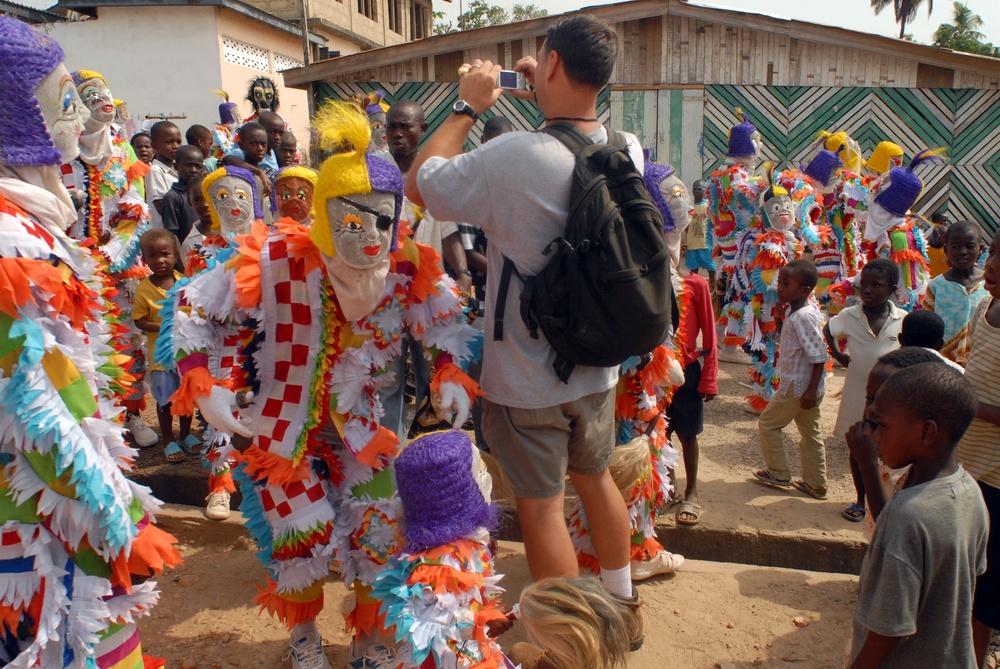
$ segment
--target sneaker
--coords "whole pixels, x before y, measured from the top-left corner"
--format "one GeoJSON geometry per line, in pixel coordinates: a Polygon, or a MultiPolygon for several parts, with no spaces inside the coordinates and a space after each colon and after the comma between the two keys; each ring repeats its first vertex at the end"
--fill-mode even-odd
{"type": "Polygon", "coordinates": [[[206,499],[207,501],[205,514],[207,518],[214,520],[226,520],[230,515],[230,493],[224,490],[210,493],[206,499]]]}
{"type": "Polygon", "coordinates": [[[124,426],[131,434],[136,444],[139,448],[144,448],[152,446],[159,442],[159,437],[153,430],[149,428],[138,414],[129,414],[126,419],[124,426]]]}
{"type": "Polygon", "coordinates": [[[618,596],[611,593],[611,597],[620,604],[626,608],[633,618],[633,624],[630,639],[630,650],[634,652],[642,647],[644,640],[644,626],[642,614],[640,609],[644,603],[633,586],[632,596],[626,599],[618,596]]]}
{"type": "Polygon", "coordinates": [[[358,650],[356,642],[352,641],[349,653],[349,666],[352,669],[395,669],[396,666],[394,652],[392,648],[384,645],[373,645],[368,647],[362,655],[358,655],[358,650]]]}
{"type": "Polygon", "coordinates": [[[724,346],[719,349],[718,360],[722,362],[749,365],[752,363],[750,356],[740,348],[735,346],[724,346]]]}
{"type": "Polygon", "coordinates": [[[671,553],[665,550],[662,550],[649,560],[639,561],[634,560],[630,562],[631,577],[633,581],[641,581],[657,575],[673,573],[683,565],[685,559],[681,555],[671,553]]]}
{"type": "Polygon", "coordinates": [[[310,631],[291,644],[290,649],[282,658],[286,660],[291,659],[292,669],[332,669],[322,649],[322,639],[316,631],[310,631]]]}

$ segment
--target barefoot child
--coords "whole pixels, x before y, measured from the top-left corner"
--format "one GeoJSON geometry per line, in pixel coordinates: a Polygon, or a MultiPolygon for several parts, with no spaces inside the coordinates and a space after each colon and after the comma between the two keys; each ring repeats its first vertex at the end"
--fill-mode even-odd
{"type": "Polygon", "coordinates": [[[911,467],[905,485],[884,508],[862,565],[848,666],[852,669],[910,667],[959,667],[972,669],[976,666],[972,632],[973,594],[976,577],[985,570],[988,522],[985,504],[972,476],[957,462],[955,449],[977,411],[976,391],[961,374],[937,362],[919,364],[897,372],[888,378],[875,396],[870,421],[878,454],[889,468],[911,467]]]}
{"type": "Polygon", "coordinates": [[[826,460],[825,446],[819,430],[820,406],[825,389],[825,365],[827,357],[823,341],[822,316],[817,306],[808,300],[818,282],[818,271],[810,261],[795,260],[780,269],[777,286],[778,301],[787,311],[781,329],[778,350],[778,370],[781,380],[777,391],[759,417],[759,433],[766,469],[755,471],[753,475],[759,482],[780,487],[794,487],[817,499],[825,499],[827,495],[826,460]],[[800,433],[800,448],[803,476],[801,480],[792,481],[783,446],[782,429],[794,420],[800,433]]]}
{"type": "Polygon", "coordinates": [[[981,233],[978,225],[969,221],[960,221],[948,228],[944,236],[944,249],[950,268],[930,281],[924,301],[924,308],[939,314],[945,322],[944,343],[940,353],[964,367],[968,356],[968,332],[970,317],[987,293],[983,285],[983,271],[976,266],[981,242],[981,233]]]}
{"type": "Polygon", "coordinates": [[[174,269],[180,254],[180,245],[175,234],[163,228],[146,231],[140,241],[143,259],[153,273],[139,284],[135,293],[133,317],[136,327],[146,332],[150,364],[150,390],[157,404],[157,416],[163,441],[166,445],[164,452],[168,462],[175,463],[186,460],[185,451],[195,455],[199,452],[200,440],[190,433],[191,416],[181,416],[179,441],[174,440],[173,421],[170,409],[170,398],[179,387],[179,380],[176,371],[167,371],[154,362],[154,352],[161,322],[159,303],[166,298],[167,292],[182,275],[174,269]]]}
{"type": "MultiPolygon", "coordinates": [[[[826,324],[823,331],[833,357],[847,369],[834,435],[839,438],[844,438],[849,427],[862,418],[864,411],[864,390],[869,373],[879,357],[899,347],[898,337],[905,313],[888,300],[899,280],[899,269],[891,260],[879,258],[865,265],[860,274],[860,295],[862,303],[843,310],[826,324]],[[842,352],[836,342],[838,337],[846,337],[848,354],[842,352]]],[[[842,511],[843,516],[854,523],[862,521],[865,514],[865,493],[864,484],[856,462],[851,458],[851,470],[856,492],[856,501],[842,511]]]]}

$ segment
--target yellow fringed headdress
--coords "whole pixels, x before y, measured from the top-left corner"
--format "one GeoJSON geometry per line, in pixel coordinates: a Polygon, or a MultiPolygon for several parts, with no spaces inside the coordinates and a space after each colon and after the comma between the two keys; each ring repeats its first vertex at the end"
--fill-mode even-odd
{"type": "Polygon", "coordinates": [[[817,144],[821,143],[825,149],[834,153],[839,153],[844,169],[859,174],[863,163],[860,147],[844,130],[833,133],[822,131],[817,135],[817,144]]]}
{"type": "Polygon", "coordinates": [[[873,151],[867,162],[867,166],[873,171],[879,174],[885,174],[890,168],[890,162],[891,158],[896,157],[902,158],[904,151],[901,147],[894,143],[889,141],[884,141],[879,143],[873,151]]]}
{"type": "Polygon", "coordinates": [[[107,82],[103,75],[96,71],[88,70],[76,70],[72,75],[75,84],[79,87],[84,81],[92,79],[98,79],[102,81],[106,87],[108,86],[107,82]]]}

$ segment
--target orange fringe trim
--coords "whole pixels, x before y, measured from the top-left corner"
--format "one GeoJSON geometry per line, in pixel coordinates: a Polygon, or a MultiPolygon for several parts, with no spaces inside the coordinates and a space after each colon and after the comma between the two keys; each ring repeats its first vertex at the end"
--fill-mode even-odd
{"type": "Polygon", "coordinates": [[[238,236],[232,240],[232,245],[237,248],[238,254],[228,261],[228,266],[236,270],[235,281],[237,306],[248,309],[257,306],[261,299],[261,279],[260,256],[264,245],[267,241],[268,228],[258,221],[254,221],[250,234],[238,236]]]}
{"type": "Polygon", "coordinates": [[[385,618],[379,611],[379,602],[367,603],[357,602],[354,609],[350,613],[345,615],[345,631],[349,633],[353,631],[362,636],[366,636],[385,629],[385,618]]]}
{"type": "Polygon", "coordinates": [[[227,472],[218,476],[213,474],[209,477],[209,491],[215,493],[213,492],[225,491],[231,493],[235,493],[235,486],[231,472],[227,472]]]}
{"type": "Polygon", "coordinates": [[[258,587],[259,593],[254,599],[254,603],[259,605],[262,612],[266,610],[269,614],[283,623],[289,631],[297,625],[316,620],[323,607],[324,601],[323,590],[319,588],[319,593],[314,599],[302,602],[295,602],[285,598],[275,592],[277,584],[268,574],[266,588],[262,589],[258,587]]]}
{"type": "Polygon", "coordinates": [[[166,669],[166,659],[162,658],[156,658],[149,656],[143,655],[143,669],[166,669]]]}
{"type": "Polygon", "coordinates": [[[762,412],[768,405],[768,401],[761,397],[754,395],[749,395],[745,397],[751,407],[757,410],[762,412]]]}
{"type": "Polygon", "coordinates": [[[133,183],[138,179],[146,176],[151,170],[150,166],[140,160],[136,160],[127,168],[126,175],[129,183],[133,183]]]}
{"type": "Polygon", "coordinates": [[[659,345],[653,352],[652,359],[639,373],[640,378],[644,388],[648,389],[652,386],[658,386],[663,384],[668,378],[670,361],[675,358],[674,353],[664,345],[659,345]]]}
{"type": "Polygon", "coordinates": [[[293,219],[285,217],[277,221],[274,226],[278,233],[285,235],[285,242],[288,248],[288,254],[298,260],[302,260],[305,264],[304,273],[308,273],[322,266],[321,252],[309,238],[309,229],[293,219]]]}
{"type": "Polygon", "coordinates": [[[432,248],[407,239],[401,241],[399,251],[403,245],[412,245],[417,250],[417,258],[415,272],[407,289],[407,293],[411,301],[418,303],[424,303],[428,296],[440,294],[436,284],[443,276],[440,266],[438,253],[432,248]]]}
{"type": "Polygon", "coordinates": [[[487,633],[487,628],[489,623],[506,617],[504,613],[496,606],[497,600],[491,600],[486,604],[487,608],[482,609],[475,614],[473,634],[473,639],[481,644],[487,644],[489,640],[487,633]]]}
{"type": "Polygon", "coordinates": [[[641,544],[631,544],[631,559],[641,562],[650,560],[661,551],[665,548],[654,538],[650,537],[646,537],[641,544]]]}
{"type": "Polygon", "coordinates": [[[744,339],[736,335],[725,335],[723,342],[723,346],[742,346],[744,339]]]}
{"type": "Polygon", "coordinates": [[[309,476],[308,465],[295,466],[292,461],[262,449],[254,444],[239,456],[239,460],[246,464],[246,474],[255,480],[267,479],[270,484],[279,485],[286,485],[298,481],[306,480],[309,476]]]}
{"type": "Polygon", "coordinates": [[[467,393],[472,400],[484,394],[480,388],[478,383],[456,365],[451,362],[438,366],[438,370],[430,384],[431,393],[440,393],[440,385],[448,380],[459,384],[467,393]]]}
{"type": "Polygon", "coordinates": [[[392,457],[396,455],[399,447],[399,438],[394,432],[382,426],[378,426],[377,430],[367,445],[355,456],[358,461],[379,470],[383,469],[386,463],[380,462],[380,456],[392,457]]]}
{"type": "Polygon", "coordinates": [[[149,576],[161,572],[166,568],[173,568],[179,566],[182,562],[182,558],[175,546],[177,539],[172,535],[150,523],[143,528],[133,542],[128,560],[128,571],[132,574],[142,576],[149,576]]]}
{"type": "Polygon", "coordinates": [[[202,397],[210,395],[213,385],[225,385],[213,377],[206,367],[196,367],[189,370],[182,378],[180,387],[170,398],[172,415],[181,416],[192,415],[196,407],[196,401],[202,397]]]}
{"type": "Polygon", "coordinates": [[[579,567],[582,569],[588,570],[596,574],[600,574],[600,563],[596,557],[585,553],[578,553],[577,558],[579,567]]]}
{"type": "Polygon", "coordinates": [[[897,251],[893,251],[891,255],[892,261],[899,265],[909,262],[917,263],[918,264],[926,269],[928,265],[926,260],[920,251],[911,249],[902,249],[897,251]]]}
{"type": "Polygon", "coordinates": [[[20,307],[30,304],[38,305],[30,290],[33,284],[52,296],[46,301],[51,309],[67,316],[75,329],[82,329],[86,322],[95,320],[94,314],[101,310],[101,306],[96,300],[98,294],[73,276],[65,281],[59,266],[33,259],[23,258],[0,258],[0,310],[17,320],[20,307]]]}
{"type": "Polygon", "coordinates": [[[435,594],[443,594],[447,592],[465,592],[484,584],[482,576],[478,574],[469,573],[444,565],[421,564],[415,568],[408,579],[408,584],[427,583],[433,586],[435,594]]]}

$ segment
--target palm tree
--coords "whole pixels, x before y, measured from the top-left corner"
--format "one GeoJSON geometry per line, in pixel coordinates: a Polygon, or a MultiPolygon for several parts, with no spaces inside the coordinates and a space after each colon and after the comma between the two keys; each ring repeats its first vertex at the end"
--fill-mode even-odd
{"type": "Polygon", "coordinates": [[[982,27],[983,22],[979,15],[973,14],[969,7],[961,2],[955,1],[953,9],[953,23],[947,23],[941,24],[935,33],[935,43],[949,43],[958,38],[967,38],[971,40],[980,41],[984,39],[984,35],[977,30],[982,27]]]}
{"type": "MultiPolygon", "coordinates": [[[[900,31],[899,38],[903,40],[905,33],[905,28],[907,23],[913,21],[916,17],[919,6],[922,4],[923,0],[871,0],[871,5],[876,15],[880,14],[882,11],[891,5],[893,9],[895,17],[895,21],[900,24],[900,31]]],[[[933,8],[933,0],[927,0],[928,10],[928,17],[931,13],[933,8]]]]}

